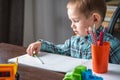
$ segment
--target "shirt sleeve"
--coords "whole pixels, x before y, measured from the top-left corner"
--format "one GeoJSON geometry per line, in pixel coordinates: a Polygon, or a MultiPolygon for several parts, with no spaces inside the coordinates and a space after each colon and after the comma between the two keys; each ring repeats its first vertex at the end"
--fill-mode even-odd
{"type": "Polygon", "coordinates": [[[66,40],[64,44],[55,45],[54,43],[44,40],[40,39],[41,43],[42,41],[41,51],[43,51],[53,53],[59,54],[66,55],[70,56],[70,39],[66,40]]]}
{"type": "Polygon", "coordinates": [[[120,44],[119,39],[118,41],[115,37],[112,41],[111,39],[111,48],[110,61],[111,63],[120,64],[120,44]]]}
{"type": "Polygon", "coordinates": [[[115,64],[120,64],[120,41],[116,38],[110,35],[110,38],[109,36],[108,40],[110,43],[110,47],[111,45],[110,50],[109,62],[115,64]]]}

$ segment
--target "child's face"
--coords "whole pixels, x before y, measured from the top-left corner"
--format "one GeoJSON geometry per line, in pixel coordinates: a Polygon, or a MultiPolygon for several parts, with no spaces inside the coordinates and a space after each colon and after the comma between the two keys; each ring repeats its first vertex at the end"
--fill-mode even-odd
{"type": "Polygon", "coordinates": [[[91,17],[87,18],[82,14],[80,13],[78,9],[72,8],[68,8],[67,13],[68,11],[68,16],[72,23],[71,22],[71,27],[76,35],[81,36],[86,36],[87,35],[87,31],[86,31],[91,24],[92,23],[91,20],[92,22],[91,17]]]}

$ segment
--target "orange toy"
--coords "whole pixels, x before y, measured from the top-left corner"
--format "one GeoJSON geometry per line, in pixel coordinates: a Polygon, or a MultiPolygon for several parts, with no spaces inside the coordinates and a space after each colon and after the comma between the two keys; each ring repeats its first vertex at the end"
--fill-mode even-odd
{"type": "Polygon", "coordinates": [[[17,68],[18,64],[16,63],[12,63],[10,64],[0,64],[0,80],[15,80],[15,76],[17,72],[17,68]]]}

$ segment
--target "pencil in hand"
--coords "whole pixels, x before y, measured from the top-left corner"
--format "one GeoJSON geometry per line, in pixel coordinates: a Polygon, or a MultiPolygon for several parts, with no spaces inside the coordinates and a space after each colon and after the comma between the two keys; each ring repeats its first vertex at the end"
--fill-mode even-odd
{"type": "Polygon", "coordinates": [[[34,52],[36,51],[33,52],[33,57],[34,57],[38,58],[41,63],[44,64],[45,64],[41,58],[37,56],[38,55],[34,52]]]}

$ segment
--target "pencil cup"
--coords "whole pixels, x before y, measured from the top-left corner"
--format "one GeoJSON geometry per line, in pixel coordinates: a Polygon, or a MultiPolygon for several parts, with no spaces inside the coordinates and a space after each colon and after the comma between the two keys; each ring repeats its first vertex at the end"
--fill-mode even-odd
{"type": "Polygon", "coordinates": [[[103,45],[101,46],[96,45],[92,44],[91,46],[92,58],[92,67],[94,72],[97,73],[106,73],[108,70],[108,64],[110,49],[110,43],[108,42],[103,42],[103,45]]]}

